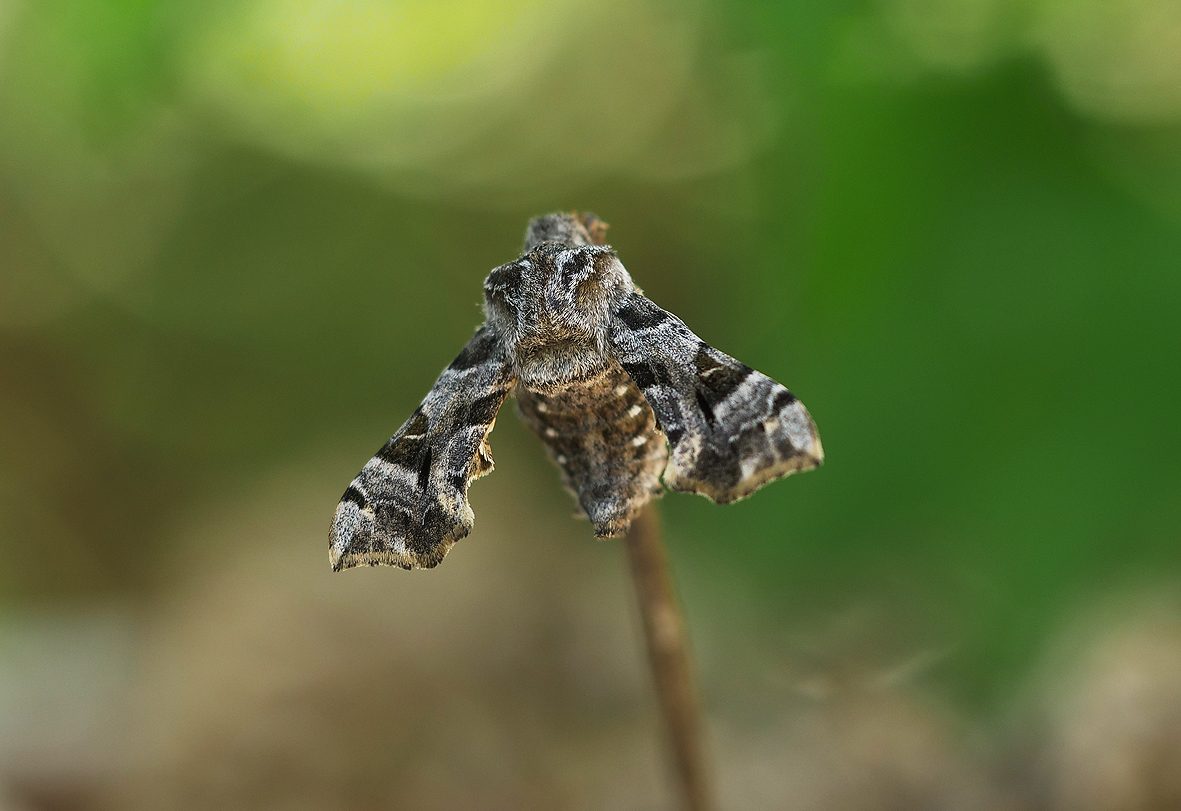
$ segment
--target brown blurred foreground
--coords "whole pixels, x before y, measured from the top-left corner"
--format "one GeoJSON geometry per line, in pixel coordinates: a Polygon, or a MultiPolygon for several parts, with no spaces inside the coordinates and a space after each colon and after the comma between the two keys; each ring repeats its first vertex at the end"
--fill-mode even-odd
{"type": "MultiPolygon", "coordinates": [[[[324,520],[324,505],[298,476],[280,477],[249,492],[235,509],[195,518],[176,543],[186,551],[172,564],[190,571],[183,589],[159,599],[166,607],[148,617],[114,607],[104,613],[56,611],[8,625],[0,674],[0,777],[6,809],[365,809],[665,808],[671,795],[620,548],[591,542],[562,514],[539,518],[518,538],[496,536],[516,509],[506,490],[480,493],[482,529],[431,574],[374,569],[332,576],[321,545],[292,541],[324,520]],[[201,554],[228,532],[264,537],[240,554],[201,554]]],[[[801,650],[786,631],[792,622],[736,610],[693,615],[720,788],[726,808],[877,809],[1155,809],[1181,804],[1181,625],[1167,605],[1144,598],[1136,606],[1064,631],[1037,678],[998,729],[977,729],[937,700],[924,678],[945,652],[896,652],[889,662],[869,644],[881,619],[855,610],[801,650]]]]}

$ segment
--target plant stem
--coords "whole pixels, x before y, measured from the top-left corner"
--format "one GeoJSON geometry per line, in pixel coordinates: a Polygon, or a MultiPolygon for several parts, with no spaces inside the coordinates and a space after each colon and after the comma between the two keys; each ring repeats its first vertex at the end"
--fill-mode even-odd
{"type": "Polygon", "coordinates": [[[635,521],[625,541],[639,602],[655,688],[662,708],[674,765],[685,808],[691,811],[707,811],[714,806],[706,763],[699,708],[684,620],[673,586],[656,505],[649,505],[635,521]]]}
{"type": "MultiPolygon", "coordinates": [[[[656,504],[649,504],[634,521],[625,541],[643,623],[654,684],[663,712],[673,762],[685,809],[689,811],[710,811],[714,806],[705,756],[699,705],[683,616],[673,585],[656,504]]],[[[607,223],[590,214],[577,215],[593,244],[605,244],[607,223]]]]}

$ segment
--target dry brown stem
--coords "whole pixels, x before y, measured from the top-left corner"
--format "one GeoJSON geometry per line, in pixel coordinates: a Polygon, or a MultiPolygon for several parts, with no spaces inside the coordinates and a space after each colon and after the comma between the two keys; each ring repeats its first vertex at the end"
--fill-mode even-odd
{"type": "Polygon", "coordinates": [[[684,807],[692,811],[706,811],[714,806],[705,755],[700,712],[684,620],[673,585],[656,505],[649,505],[633,524],[625,541],[638,598],[654,682],[664,718],[675,772],[680,786],[684,807]]]}

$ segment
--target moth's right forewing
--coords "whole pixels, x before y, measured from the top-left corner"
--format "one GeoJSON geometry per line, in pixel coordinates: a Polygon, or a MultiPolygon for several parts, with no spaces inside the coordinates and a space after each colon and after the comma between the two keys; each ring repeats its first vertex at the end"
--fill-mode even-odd
{"type": "Polygon", "coordinates": [[[681,320],[636,292],[627,298],[612,318],[611,343],[617,359],[643,392],[669,441],[670,457],[662,479],[669,489],[699,493],[722,503],[743,498],[772,480],[820,465],[824,456],[816,426],[804,406],[782,385],[701,340],[681,320]]]}
{"type": "Polygon", "coordinates": [[[360,565],[392,565],[407,569],[433,567],[441,561],[453,544],[470,532],[474,517],[466,496],[471,481],[491,471],[493,464],[487,438],[499,409],[514,383],[510,361],[496,332],[486,325],[480,329],[451,364],[443,371],[422,403],[387,443],[370,459],[347,488],[336,510],[329,538],[331,564],[335,571],[360,565]]]}

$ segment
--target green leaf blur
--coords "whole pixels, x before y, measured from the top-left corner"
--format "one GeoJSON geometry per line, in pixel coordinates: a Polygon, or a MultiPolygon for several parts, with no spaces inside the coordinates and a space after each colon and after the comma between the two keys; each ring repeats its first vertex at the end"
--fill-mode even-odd
{"type": "MultiPolygon", "coordinates": [[[[1174,593],[1181,576],[1181,374],[1181,15],[1168,0],[1065,4],[1064,0],[969,0],[782,4],[516,0],[512,2],[210,3],[200,9],[170,0],[97,4],[0,2],[0,546],[0,608],[14,625],[48,605],[83,613],[111,603],[150,614],[189,579],[186,556],[284,548],[328,578],[325,536],[336,498],[365,458],[399,425],[480,320],[480,281],[491,267],[516,256],[527,217],[555,209],[591,209],[612,224],[609,237],[639,285],[713,344],[789,385],[808,405],[824,436],[827,464],[728,508],[673,494],[661,503],[691,625],[763,645],[847,655],[868,670],[929,650],[941,652],[917,688],[985,729],[1004,724],[1054,645],[1081,615],[1133,594],[1174,593]],[[277,476],[298,478],[299,522],[273,494],[264,513],[249,507],[277,476]],[[191,522],[212,514],[219,531],[194,536],[191,522]],[[852,610],[854,630],[832,630],[852,610]]],[[[506,408],[492,437],[498,472],[472,487],[477,527],[441,567],[459,569],[476,544],[529,560],[569,554],[610,570],[618,556],[577,521],[540,447],[506,408]]],[[[450,584],[414,578],[423,600],[446,601],[450,584]]],[[[398,592],[405,572],[378,571],[381,589],[398,592]]]]}

